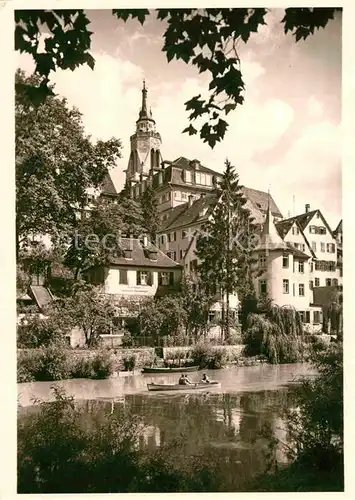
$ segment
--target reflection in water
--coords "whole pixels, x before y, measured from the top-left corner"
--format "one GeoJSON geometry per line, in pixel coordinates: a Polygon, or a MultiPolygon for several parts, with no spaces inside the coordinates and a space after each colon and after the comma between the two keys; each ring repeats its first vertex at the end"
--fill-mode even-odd
{"type": "MultiPolygon", "coordinates": [[[[255,393],[229,394],[195,394],[161,395],[155,398],[150,395],[134,394],[118,398],[83,401],[76,402],[86,411],[82,424],[91,428],[93,421],[105,422],[111,413],[128,416],[135,415],[140,416],[145,426],[136,446],[153,451],[162,446],[176,444],[174,448],[175,460],[186,460],[186,457],[198,455],[209,456],[220,462],[226,477],[231,477],[238,472],[239,484],[246,482],[257,475],[264,473],[267,467],[286,460],[281,446],[274,442],[275,436],[285,443],[286,437],[281,418],[282,410],[292,406],[293,390],[284,388],[275,391],[262,391],[255,393]]],[[[31,413],[32,408],[21,408],[20,419],[31,413]]]]}
{"type": "MultiPolygon", "coordinates": [[[[222,381],[222,392],[217,391],[162,393],[149,393],[145,387],[152,377],[139,376],[99,381],[71,380],[58,383],[74,396],[77,404],[84,410],[82,425],[91,428],[95,422],[106,423],[110,415],[139,416],[144,424],[144,429],[137,442],[137,446],[151,451],[171,447],[171,456],[175,463],[183,463],[190,457],[202,456],[218,464],[227,485],[233,486],[237,480],[239,491],[254,477],[279,463],[286,462],[284,448],[279,442],[287,443],[287,437],[281,416],[285,409],[294,407],[294,388],[285,386],[299,374],[312,374],[306,365],[290,365],[270,366],[265,365],[249,368],[214,371],[211,377],[222,381]]],[[[19,384],[20,400],[22,405],[19,409],[19,419],[28,419],[39,408],[30,405],[31,394],[49,401],[51,383],[19,384]]],[[[162,377],[165,382],[172,382],[173,375],[162,377]]]]}

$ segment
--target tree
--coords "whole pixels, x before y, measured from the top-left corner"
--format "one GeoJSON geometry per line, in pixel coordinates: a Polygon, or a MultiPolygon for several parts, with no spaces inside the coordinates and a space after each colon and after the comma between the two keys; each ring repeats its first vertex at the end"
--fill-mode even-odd
{"type": "MultiPolygon", "coordinates": [[[[206,72],[210,75],[209,96],[206,100],[199,95],[194,97],[185,103],[186,110],[190,112],[189,117],[190,125],[183,130],[191,136],[199,131],[190,123],[200,117],[207,118],[199,130],[200,138],[212,147],[225,136],[228,124],[223,118],[238,106],[243,104],[245,87],[242,76],[241,63],[237,48],[239,41],[247,43],[252,33],[257,33],[260,26],[265,25],[268,8],[246,8],[232,9],[214,8],[212,9],[159,9],[152,11],[145,9],[113,9],[113,14],[120,20],[136,19],[143,25],[146,19],[155,12],[158,19],[165,23],[164,42],[162,50],[166,55],[168,61],[179,60],[196,67],[200,73],[206,72]]],[[[30,54],[33,58],[36,65],[35,73],[42,78],[37,85],[30,85],[31,97],[37,102],[53,93],[49,85],[49,74],[58,68],[75,70],[79,65],[86,64],[93,70],[96,62],[90,53],[92,32],[88,28],[90,22],[84,10],[15,10],[15,49],[30,54]],[[41,32],[46,32],[45,51],[39,49],[39,40],[41,32]]],[[[325,28],[328,23],[341,8],[286,8],[282,22],[285,34],[290,33],[295,37],[296,42],[313,34],[316,29],[325,28]]]]}
{"type": "Polygon", "coordinates": [[[109,168],[113,167],[120,156],[121,143],[116,139],[92,143],[90,137],[85,135],[79,110],[69,108],[65,99],[51,96],[38,106],[34,106],[29,91],[31,87],[38,85],[40,79],[37,75],[28,77],[18,69],[16,76],[15,116],[16,120],[16,236],[18,253],[23,242],[38,234],[47,234],[53,238],[74,228],[77,220],[77,212],[87,203],[87,189],[99,187],[109,168]]]}
{"type": "Polygon", "coordinates": [[[213,296],[209,295],[208,294],[200,278],[197,274],[190,274],[192,273],[183,275],[181,286],[181,294],[182,306],[185,312],[186,316],[185,330],[187,335],[191,335],[197,339],[202,333],[206,332],[208,321],[208,313],[210,308],[213,303],[213,296]]]}
{"type": "Polygon", "coordinates": [[[81,271],[92,266],[98,266],[107,264],[112,256],[122,255],[122,237],[132,237],[136,238],[143,234],[144,230],[143,225],[143,214],[140,206],[135,200],[125,197],[119,196],[117,203],[111,203],[99,198],[94,204],[91,210],[87,212],[78,222],[69,247],[66,253],[64,261],[73,271],[75,279],[79,278],[81,271]]]}
{"type": "Polygon", "coordinates": [[[149,184],[139,200],[142,208],[143,216],[143,224],[145,229],[150,237],[151,241],[156,242],[156,234],[160,224],[157,208],[157,202],[155,190],[149,184]]]}
{"type": "Polygon", "coordinates": [[[115,307],[107,296],[101,293],[99,288],[91,285],[87,285],[81,282],[76,284],[73,291],[73,295],[67,299],[62,299],[58,305],[57,313],[67,320],[69,325],[73,328],[78,327],[82,330],[85,336],[86,345],[90,347],[96,345],[99,340],[100,334],[105,333],[112,328],[113,319],[116,315],[115,307]]]}
{"type": "Polygon", "coordinates": [[[242,295],[248,288],[247,284],[250,275],[248,263],[250,259],[253,246],[253,233],[255,229],[250,217],[250,212],[244,207],[246,200],[242,192],[238,174],[234,172],[234,168],[227,159],[226,168],[220,181],[215,187],[216,198],[217,202],[210,217],[203,228],[203,233],[198,239],[196,245],[196,255],[201,262],[198,267],[198,271],[208,293],[210,293],[210,283],[216,284],[220,293],[222,302],[222,332],[229,337],[230,315],[230,295],[240,290],[242,295]]]}

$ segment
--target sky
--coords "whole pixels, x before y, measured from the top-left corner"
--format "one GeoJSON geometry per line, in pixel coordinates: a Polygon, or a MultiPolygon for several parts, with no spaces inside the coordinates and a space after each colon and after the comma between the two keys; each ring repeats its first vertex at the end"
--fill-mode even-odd
{"type": "MultiPolygon", "coordinates": [[[[143,27],[135,20],[125,23],[113,17],[110,10],[88,10],[87,14],[91,22],[89,29],[93,32],[91,52],[96,61],[95,68],[81,67],[73,71],[59,71],[49,74],[57,93],[66,97],[70,105],[75,106],[81,111],[86,131],[95,140],[116,137],[122,140],[124,154],[111,174],[117,189],[122,188],[130,151],[129,137],[133,134],[141,102],[142,81],[145,77],[148,93],[148,102],[162,138],[161,154],[164,160],[174,160],[180,156],[199,159],[203,165],[222,172],[226,158],[234,165],[244,186],[265,191],[269,189],[284,217],[303,213],[305,204],[321,210],[332,228],[336,227],[341,217],[341,16],[330,22],[325,29],[317,32],[307,40],[296,43],[291,35],[284,35],[280,21],[283,15],[282,9],[273,9],[266,16],[267,24],[245,44],[240,45],[241,68],[246,88],[244,104],[228,115],[229,128],[224,139],[213,150],[196,136],[189,136],[181,132],[188,124],[188,115],[183,104],[190,98],[205,91],[208,85],[208,76],[181,61],[168,62],[162,50],[165,24],[151,15],[143,27]]],[[[29,55],[17,54],[17,65],[29,73],[35,68],[29,55]]]]}

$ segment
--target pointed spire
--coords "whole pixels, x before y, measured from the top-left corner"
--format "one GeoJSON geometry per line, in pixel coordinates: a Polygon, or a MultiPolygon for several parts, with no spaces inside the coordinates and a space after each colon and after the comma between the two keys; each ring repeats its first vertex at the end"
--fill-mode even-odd
{"type": "Polygon", "coordinates": [[[143,80],[142,97],[142,105],[141,110],[139,114],[139,117],[140,119],[148,117],[147,112],[147,90],[145,84],[145,79],[143,80]]]}
{"type": "Polygon", "coordinates": [[[268,202],[266,218],[264,223],[260,241],[256,249],[271,250],[276,250],[287,249],[287,244],[283,241],[276,228],[271,211],[271,205],[270,201],[271,197],[270,194],[270,190],[268,190],[268,202]]]}

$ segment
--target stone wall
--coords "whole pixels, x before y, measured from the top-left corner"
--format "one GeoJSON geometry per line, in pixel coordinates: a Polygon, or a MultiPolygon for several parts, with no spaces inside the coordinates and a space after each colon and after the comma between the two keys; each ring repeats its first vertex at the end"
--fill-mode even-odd
{"type": "MultiPolygon", "coordinates": [[[[240,356],[245,346],[242,343],[237,345],[215,346],[210,346],[211,350],[216,351],[222,350],[226,352],[229,360],[235,359],[240,356]]],[[[167,359],[174,359],[174,354],[175,356],[179,352],[186,352],[186,358],[191,358],[191,353],[194,347],[192,346],[183,346],[181,347],[167,347],[163,348],[163,356],[164,360],[167,359]]]]}

